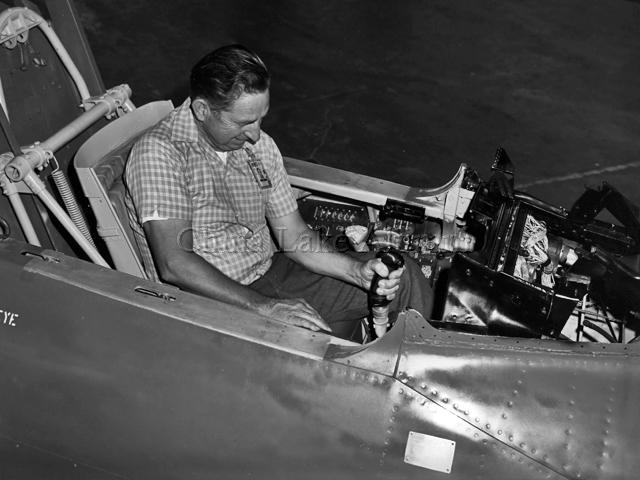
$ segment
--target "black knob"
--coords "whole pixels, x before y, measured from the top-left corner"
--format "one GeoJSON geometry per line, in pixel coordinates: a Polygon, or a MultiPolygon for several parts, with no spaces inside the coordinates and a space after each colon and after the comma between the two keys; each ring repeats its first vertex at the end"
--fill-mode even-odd
{"type": "MultiPolygon", "coordinates": [[[[385,247],[376,253],[376,257],[381,259],[382,261],[388,268],[390,273],[404,266],[404,259],[398,250],[392,247],[385,247]]],[[[372,281],[369,293],[369,301],[370,307],[383,306],[387,305],[390,301],[385,296],[379,295],[376,292],[379,282],[382,278],[376,273],[372,281]]]]}

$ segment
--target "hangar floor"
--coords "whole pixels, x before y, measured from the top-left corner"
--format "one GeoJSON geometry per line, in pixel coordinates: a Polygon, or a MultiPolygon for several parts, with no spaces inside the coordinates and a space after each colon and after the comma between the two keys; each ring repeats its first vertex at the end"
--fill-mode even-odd
{"type": "Polygon", "coordinates": [[[270,114],[263,128],[275,138],[284,154],[417,186],[436,186],[449,178],[463,161],[486,177],[497,145],[504,145],[517,167],[517,187],[552,203],[569,207],[585,186],[607,180],[640,205],[640,89],[636,88],[640,72],[640,2],[620,0],[602,2],[593,0],[527,1],[494,0],[450,2],[446,0],[388,2],[380,0],[276,0],[265,2],[250,0],[192,0],[188,2],[111,0],[106,2],[75,0],[107,87],[127,81],[132,87],[136,104],[167,97],[179,104],[187,94],[188,69],[198,58],[217,46],[238,41],[260,52],[274,76],[270,114]]]}

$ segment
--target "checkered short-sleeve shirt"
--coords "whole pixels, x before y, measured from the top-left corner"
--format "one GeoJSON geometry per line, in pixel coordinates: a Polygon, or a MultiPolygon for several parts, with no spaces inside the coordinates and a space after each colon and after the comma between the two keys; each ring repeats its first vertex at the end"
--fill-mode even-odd
{"type": "Polygon", "coordinates": [[[297,205],[283,165],[282,157],[274,141],[262,131],[259,142],[253,145],[246,143],[243,148],[229,153],[225,163],[199,134],[187,100],[166,118],[139,139],[132,149],[126,168],[127,204],[131,225],[141,252],[147,275],[158,282],[158,277],[142,226],[145,221],[156,219],[179,219],[191,221],[194,251],[229,277],[243,284],[251,284],[269,269],[275,248],[265,218],[277,218],[297,210],[297,205]],[[262,167],[270,182],[259,182],[250,162],[262,167]]]}

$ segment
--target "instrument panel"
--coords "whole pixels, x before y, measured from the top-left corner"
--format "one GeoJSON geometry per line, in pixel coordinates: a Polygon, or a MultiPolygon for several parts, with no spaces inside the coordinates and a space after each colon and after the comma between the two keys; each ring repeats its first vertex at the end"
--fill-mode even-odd
{"type": "Polygon", "coordinates": [[[376,251],[387,246],[392,246],[415,260],[421,267],[423,274],[433,282],[442,268],[448,267],[452,252],[439,250],[442,236],[442,226],[440,220],[432,220],[422,217],[422,221],[399,218],[367,205],[347,202],[314,195],[308,195],[298,200],[300,213],[311,229],[319,231],[323,238],[331,242],[338,251],[376,251]]]}

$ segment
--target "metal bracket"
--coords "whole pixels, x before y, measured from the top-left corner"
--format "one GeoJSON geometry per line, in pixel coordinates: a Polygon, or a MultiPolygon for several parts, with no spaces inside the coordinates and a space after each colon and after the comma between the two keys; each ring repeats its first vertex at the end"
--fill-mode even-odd
{"type": "Polygon", "coordinates": [[[6,49],[14,49],[19,43],[24,44],[28,39],[28,31],[33,28],[39,25],[43,20],[36,16],[31,16],[29,10],[24,8],[13,8],[5,11],[0,17],[0,42],[6,49]]]}
{"type": "Polygon", "coordinates": [[[169,294],[170,293],[162,292],[141,286],[137,286],[134,290],[135,292],[152,297],[160,299],[167,303],[175,301],[176,297],[169,294]]]}
{"type": "Polygon", "coordinates": [[[87,111],[102,103],[107,105],[109,112],[104,116],[108,119],[111,119],[115,117],[120,117],[130,112],[135,108],[130,100],[131,90],[127,84],[123,84],[107,90],[104,94],[98,96],[94,96],[84,99],[81,106],[86,111],[87,111]]]}
{"type": "Polygon", "coordinates": [[[44,148],[37,142],[32,145],[22,149],[24,153],[12,159],[5,168],[5,172],[8,178],[14,182],[18,182],[24,179],[28,172],[32,170],[39,171],[46,167],[50,161],[54,156],[52,151],[44,148]]]}

